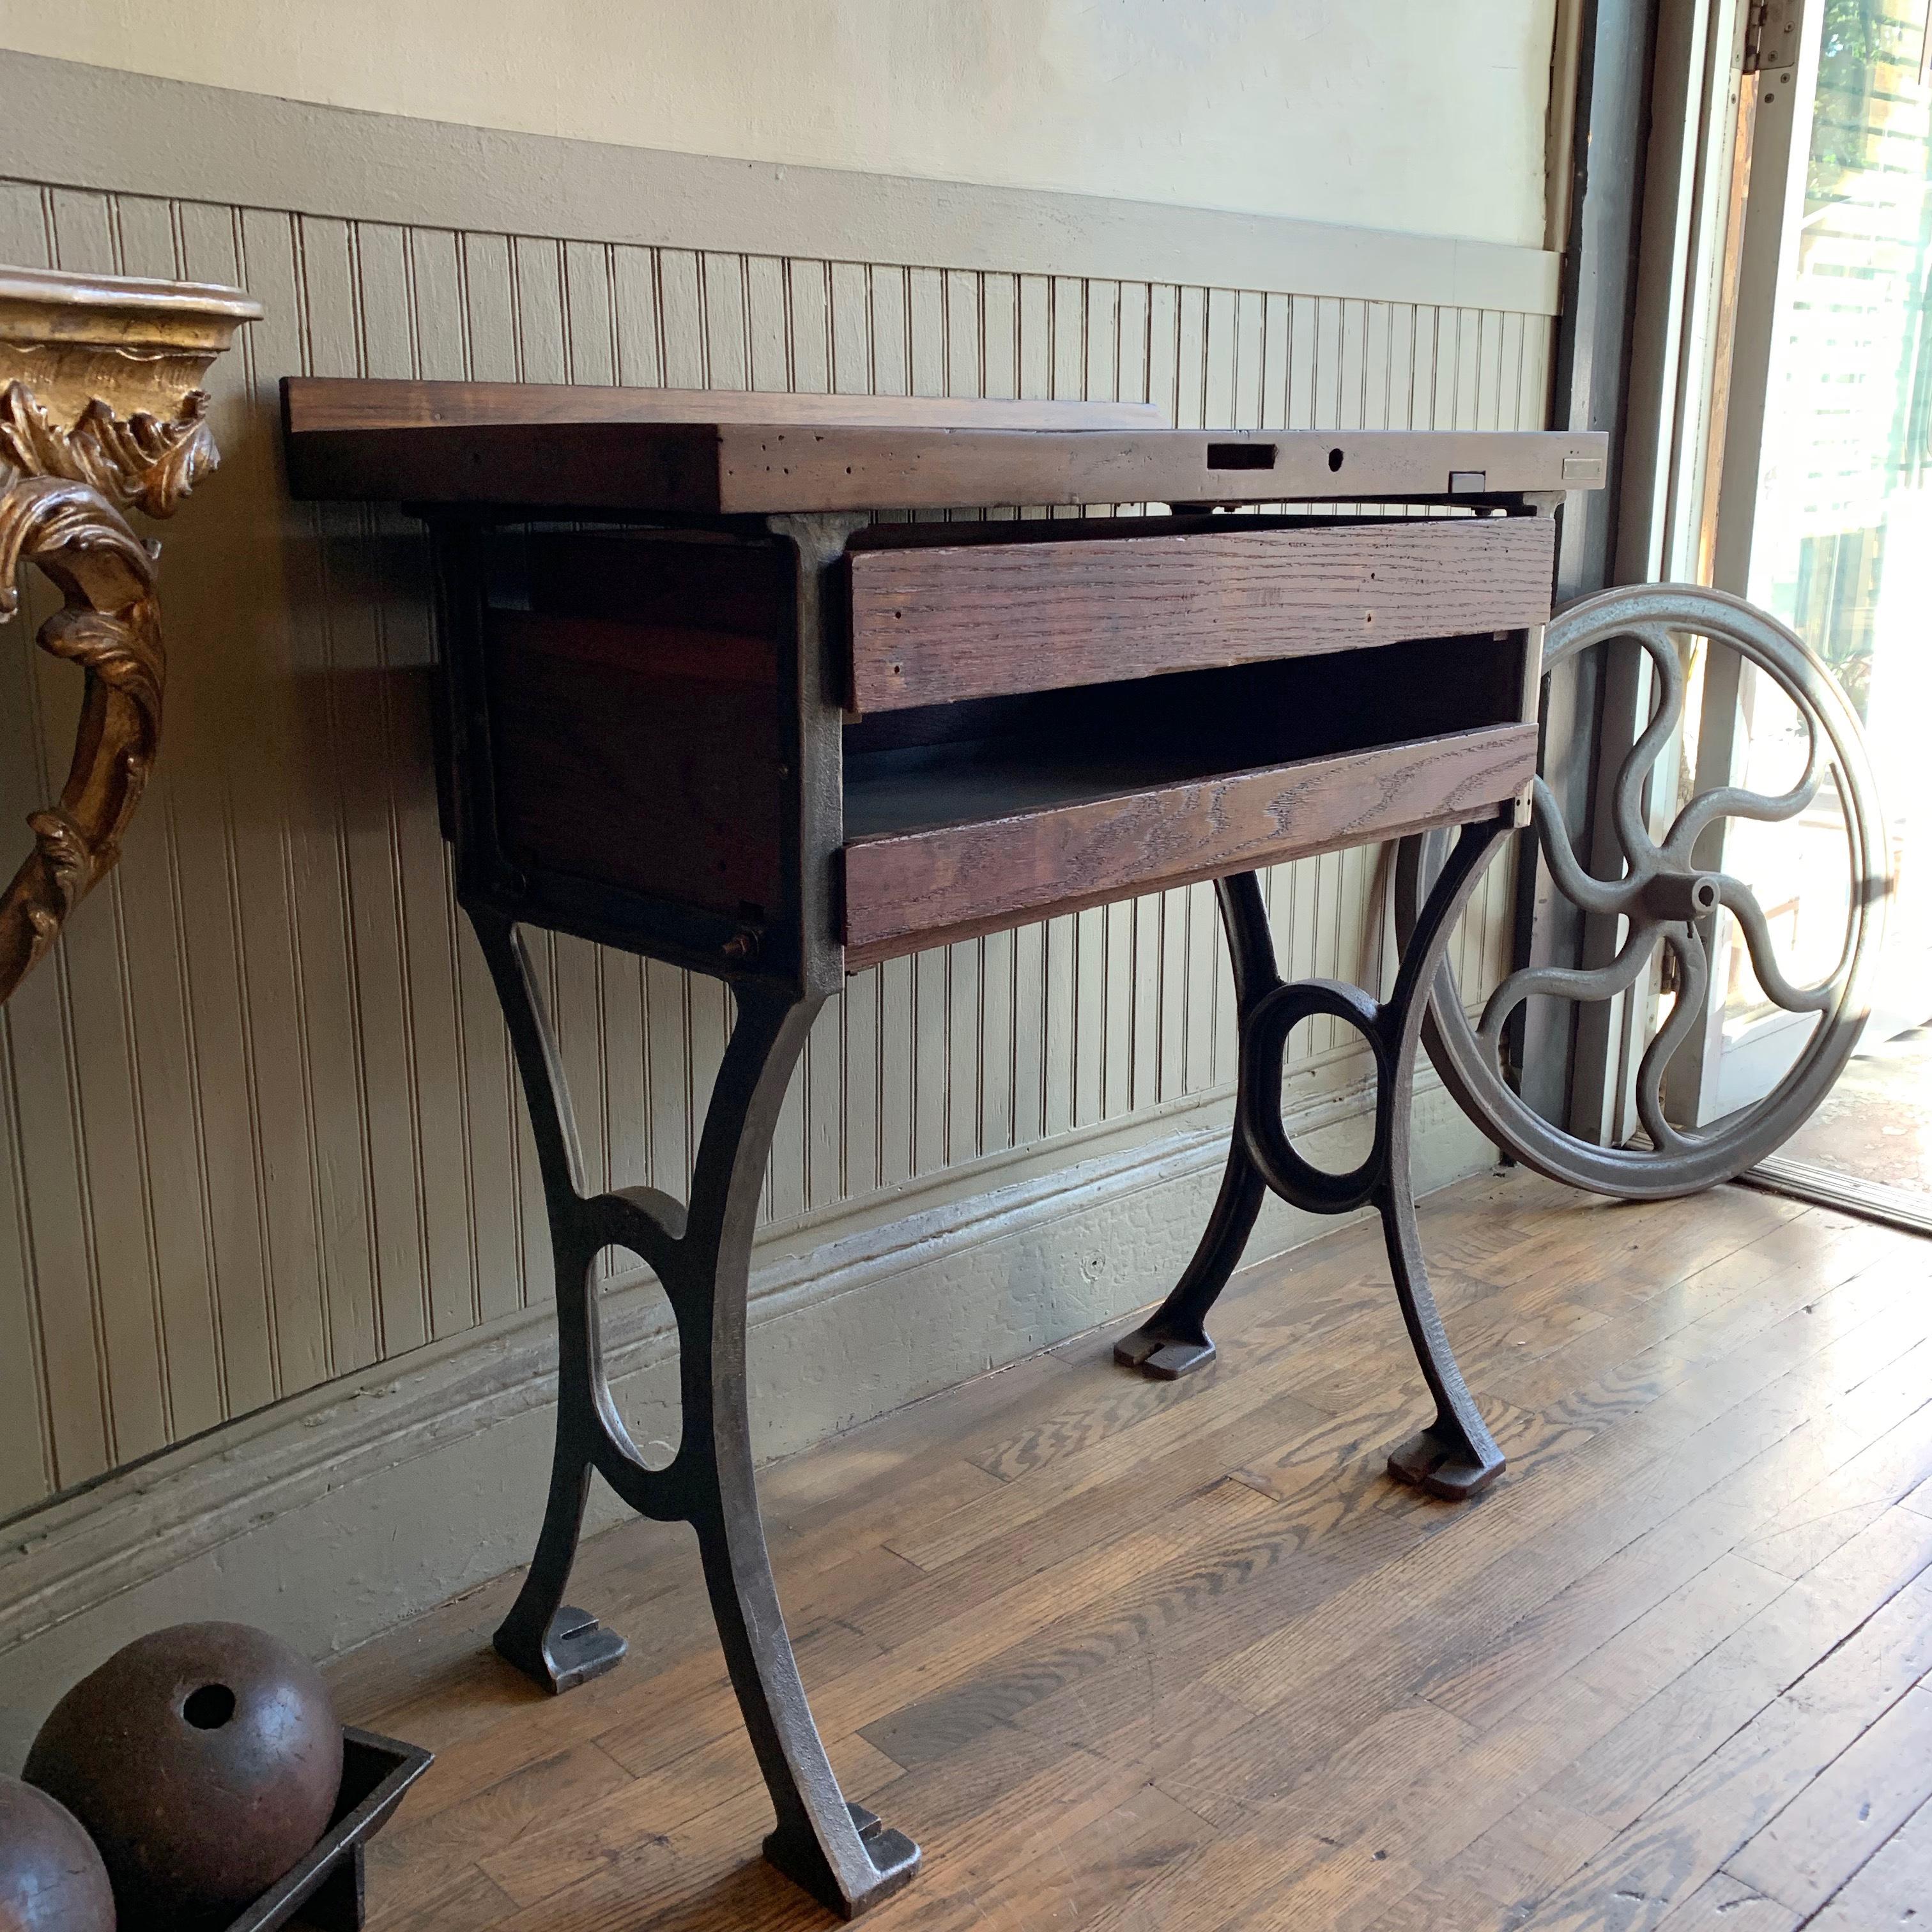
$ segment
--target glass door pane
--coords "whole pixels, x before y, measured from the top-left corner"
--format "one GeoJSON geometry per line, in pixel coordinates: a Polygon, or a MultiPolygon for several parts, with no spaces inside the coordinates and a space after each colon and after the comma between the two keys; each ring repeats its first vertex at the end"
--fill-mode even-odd
{"type": "MultiPolygon", "coordinates": [[[[1747,595],[1789,622],[1832,668],[1864,722],[1893,848],[1898,890],[1889,907],[1874,1020],[1838,1091],[1785,1151],[1788,1156],[1896,1186],[1932,1188],[1932,930],[1927,826],[1932,823],[1932,474],[1927,440],[1931,415],[1932,94],[1926,83],[1927,0],[1810,0],[1822,13],[1808,158],[1773,326],[1747,595]]],[[[1848,873],[1840,800],[1828,782],[1801,819],[1775,825],[1732,821],[1724,862],[1753,886],[1772,921],[1788,978],[1806,983],[1830,971],[1844,928],[1848,873]]],[[[1763,994],[1742,945],[1731,944],[1724,968],[1723,1046],[1714,1112],[1723,1113],[1774,1082],[1813,1022],[1784,1013],[1763,994]]],[[[1804,741],[1783,694],[1752,674],[1736,692],[1735,766],[1742,784],[1768,794],[1786,788],[1803,764],[1804,741]]]]}

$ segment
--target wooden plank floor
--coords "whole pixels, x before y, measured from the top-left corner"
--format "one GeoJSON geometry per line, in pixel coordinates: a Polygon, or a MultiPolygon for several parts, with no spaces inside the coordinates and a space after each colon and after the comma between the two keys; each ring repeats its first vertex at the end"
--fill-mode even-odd
{"type": "MultiPolygon", "coordinates": [[[[1220,1360],[1181,1384],[1147,1383],[1112,1366],[1110,1332],[1085,1336],[772,1468],[764,1488],[775,1562],[815,1712],[846,1789],[924,1845],[922,1874],[867,1922],[885,1932],[1048,1928],[1586,1932],[1852,1932],[1932,1918],[1932,1243],[1742,1190],[1652,1207],[1612,1207],[1520,1174],[1466,1184],[1426,1204],[1423,1230],[1452,1336],[1511,1468],[1480,1502],[1444,1505],[1390,1484],[1382,1456],[1427,1410],[1368,1224],[1238,1276],[1219,1312],[1220,1360]]],[[[756,1858],[770,1815],[712,1636],[688,1532],[638,1522],[588,1545],[572,1594],[631,1638],[621,1670],[559,1700],[541,1696],[485,1648],[516,1580],[493,1584],[342,1661],[334,1676],[346,1717],[434,1747],[440,1759],[372,1852],[374,1932],[735,1932],[835,1924],[756,1858]]]]}

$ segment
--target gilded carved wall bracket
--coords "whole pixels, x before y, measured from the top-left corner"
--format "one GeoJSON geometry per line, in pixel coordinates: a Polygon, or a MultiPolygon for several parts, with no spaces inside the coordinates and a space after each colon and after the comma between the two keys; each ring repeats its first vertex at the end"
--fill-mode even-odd
{"type": "Polygon", "coordinates": [[[37,633],[41,647],[81,668],[86,682],[72,762],[58,800],[28,816],[34,846],[0,897],[0,1002],[4,1002],[58,937],[73,909],[112,867],[158,752],[166,671],[156,586],[159,547],[136,534],[129,513],[166,518],[219,460],[199,376],[260,308],[236,290],[189,284],[76,277],[0,268],[0,623],[18,612],[20,566],[32,562],[54,584],[64,602],[37,633]]]}

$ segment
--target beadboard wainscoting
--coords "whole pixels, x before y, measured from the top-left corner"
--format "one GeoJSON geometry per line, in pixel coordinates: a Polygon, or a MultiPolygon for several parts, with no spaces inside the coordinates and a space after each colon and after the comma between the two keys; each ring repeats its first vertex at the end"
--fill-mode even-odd
{"type": "MultiPolygon", "coordinates": [[[[1017,220],[1010,267],[784,253],[784,209],[811,190],[810,170],[765,170],[770,248],[708,247],[701,196],[647,218],[682,228],[674,239],[476,226],[358,216],[408,198],[394,164],[442,142],[444,176],[461,176],[477,134],[0,56],[8,69],[86,92],[98,108],[86,166],[31,176],[18,128],[1,136],[0,261],[241,284],[267,310],[213,374],[222,468],[166,542],[167,715],[159,774],[116,872],[0,1017],[0,1516],[31,1546],[50,1498],[64,1523],[93,1504],[71,1493],[176,1446],[298,1398],[309,1440],[414,1354],[536,1342],[550,1284],[536,1160],[484,965],[453,903],[431,773],[428,692],[433,658],[423,543],[402,515],[291,505],[280,483],[275,383],[286,373],[920,394],[1148,398],[1182,425],[1540,428],[1549,390],[1550,306],[1468,306],[1468,265],[1442,242],[1283,234],[1310,226],[1250,218],[1239,260],[1315,262],[1314,290],[1160,280],[1187,212],[1161,211],[1146,278],[1050,272],[1068,218],[1017,220]],[[1439,300],[1352,296],[1333,284],[1356,258],[1372,290],[1442,272],[1439,300]],[[257,136],[224,149],[216,184],[202,122],[229,100],[257,136]],[[194,136],[140,152],[145,131],[173,113],[194,136]],[[259,123],[279,113],[285,139],[261,146],[259,123]],[[124,88],[118,134],[97,114],[124,88]]],[[[858,974],[824,1014],[790,1092],[766,1187],[766,1253],[837,1258],[866,1228],[897,1228],[916,1246],[923,1221],[1084,1160],[1164,1158],[1225,1115],[1234,1072],[1233,1003],[1211,890],[1201,886],[970,941],[858,974]]],[[[538,962],[579,1102],[590,1177],[682,1191],[728,1016],[718,984],[583,944],[544,940],[538,962]]],[[[1166,1280],[1107,1266],[1102,1291],[1026,1300],[1078,1247],[1040,1213],[1001,1236],[1006,1306],[997,1324],[950,1311],[960,1345],[938,1347],[902,1321],[854,1325],[767,1446],[801,1442],[1157,1296],[1166,1280]]],[[[1384,957],[1386,855],[1363,850],[1274,871],[1267,886],[1286,967],[1376,983],[1384,957]]],[[[27,644],[52,605],[43,584],[0,638],[0,824],[13,825],[57,790],[79,680],[27,644]]],[[[1289,1075],[1317,1111],[1363,1112],[1358,1045],[1322,1020],[1297,1033],[1289,1075]]],[[[614,205],[556,181],[652,158],[539,136],[502,136],[551,208],[614,205]]],[[[1510,896],[1500,868],[1463,927],[1458,970],[1473,997],[1507,955],[1510,896]]],[[[1441,1181],[1484,1157],[1438,1090],[1427,1101],[1426,1171],[1441,1181]]],[[[1174,1222],[1136,1251],[1168,1268],[1192,1243],[1212,1176],[1169,1192],[1174,1222]]],[[[536,1526],[521,1495],[495,1541],[452,1503],[452,1534],[501,1568],[536,1526]]],[[[349,1641],[421,1600],[428,1576],[358,1615],[322,1618],[324,1641],[349,1641]]],[[[1020,194],[959,188],[948,204],[988,196],[975,247],[992,253],[1020,194]]],[[[1490,275],[1504,292],[1546,286],[1540,255],[1490,275]]],[[[1117,260],[1135,232],[1119,204],[1092,204],[1117,260]]],[[[424,200],[442,212],[464,192],[423,167],[424,200]]],[[[734,235],[746,238],[745,170],[734,164],[734,235]]],[[[1285,1212],[1264,1223],[1276,1246],[1307,1231],[1285,1212]]]]}

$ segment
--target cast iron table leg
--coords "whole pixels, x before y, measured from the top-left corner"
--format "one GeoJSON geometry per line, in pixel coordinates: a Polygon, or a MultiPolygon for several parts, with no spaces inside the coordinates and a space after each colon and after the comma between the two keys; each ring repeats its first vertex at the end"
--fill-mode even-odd
{"type": "Polygon", "coordinates": [[[688,1209],[654,1190],[627,1187],[587,1198],[562,1068],[514,924],[493,910],[470,910],[502,1004],[531,1111],[556,1258],[560,1340],[557,1438],[549,1501],[535,1560],[495,1641],[498,1651],[548,1689],[560,1692],[612,1667],[624,1655],[624,1640],[563,1603],[591,1472],[600,1473],[630,1506],[656,1520],[687,1521],[697,1532],[709,1595],[733,1684],[778,1816],[765,1856],[830,1909],[852,1918],[901,1888],[918,1867],[918,1846],[843,1798],[808,1708],[770,1567],[756,1492],[746,1396],[746,1292],[757,1204],[776,1119],[793,1066],[821,1003],[752,983],[734,987],[738,1013],[702,1130],[688,1209]],[[658,1276],[675,1312],[680,1340],[682,1433],[674,1460],[656,1470],[643,1462],[614,1404],[602,1361],[593,1268],[599,1251],[614,1245],[636,1253],[658,1276]]]}
{"type": "Polygon", "coordinates": [[[1214,1354],[1205,1318],[1240,1258],[1266,1190],[1310,1212],[1335,1214],[1372,1204],[1380,1214],[1400,1306],[1437,1411],[1435,1420],[1390,1454],[1390,1472],[1438,1496],[1456,1500],[1480,1492],[1502,1473],[1505,1463],[1466,1387],[1432,1295],[1419,1239],[1412,1189],[1410,1116],[1414,1060],[1432,983],[1454,924],[1509,820],[1499,817],[1466,826],[1420,914],[1389,1000],[1380,1003],[1356,987],[1324,980],[1285,983],[1279,978],[1258,879],[1250,872],[1221,881],[1217,891],[1232,956],[1240,1039],[1235,1124],[1221,1191],[1199,1246],[1180,1281],[1151,1318],[1115,1346],[1116,1360],[1154,1376],[1175,1377],[1202,1366],[1214,1354]],[[1340,1018],[1357,1029],[1370,1044],[1376,1066],[1376,1136],[1368,1156],[1354,1169],[1337,1174],[1312,1166],[1290,1145],[1281,1114],[1282,1054],[1289,1033],[1300,1020],[1318,1013],[1340,1018]]]}
{"type": "MultiPolygon", "coordinates": [[[[1215,1346],[1205,1330],[1206,1317],[1238,1265],[1264,1201],[1268,1185],[1238,1132],[1232,1135],[1220,1190],[1202,1239],[1180,1279],[1153,1318],[1114,1345],[1115,1360],[1157,1379],[1174,1379],[1203,1366],[1215,1356],[1215,1346]]],[[[1265,908],[1257,875],[1250,872],[1225,878],[1216,882],[1216,896],[1229,944],[1239,1024],[1244,1030],[1257,1003],[1280,982],[1265,908]]],[[[1246,1056],[1243,1057],[1240,1078],[1246,1078],[1246,1056]]]]}

